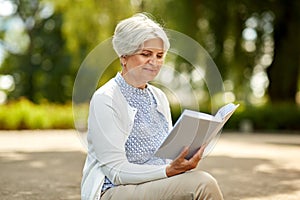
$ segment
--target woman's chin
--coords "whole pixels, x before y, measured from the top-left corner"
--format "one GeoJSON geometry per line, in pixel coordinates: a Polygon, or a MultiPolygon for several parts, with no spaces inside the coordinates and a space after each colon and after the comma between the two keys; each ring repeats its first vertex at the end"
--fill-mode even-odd
{"type": "Polygon", "coordinates": [[[152,79],[156,77],[158,73],[158,70],[144,70],[144,75],[147,77],[152,78],[152,79]]]}

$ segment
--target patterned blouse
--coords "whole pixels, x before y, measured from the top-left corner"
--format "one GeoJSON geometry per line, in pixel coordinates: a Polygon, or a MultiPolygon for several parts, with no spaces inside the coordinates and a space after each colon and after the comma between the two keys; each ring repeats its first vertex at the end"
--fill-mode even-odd
{"type": "MultiPolygon", "coordinates": [[[[154,156],[155,152],[164,140],[168,134],[168,123],[164,116],[157,109],[157,103],[153,95],[150,90],[146,87],[145,89],[139,89],[132,86],[126,83],[123,77],[118,73],[115,78],[115,80],[120,88],[122,93],[130,106],[136,108],[137,112],[135,116],[134,123],[132,130],[125,144],[125,150],[127,158],[130,163],[138,164],[159,165],[163,165],[168,163],[168,160],[159,158],[154,156]]],[[[109,179],[105,176],[104,186],[103,184],[102,191],[103,191],[114,186],[109,179]]]]}

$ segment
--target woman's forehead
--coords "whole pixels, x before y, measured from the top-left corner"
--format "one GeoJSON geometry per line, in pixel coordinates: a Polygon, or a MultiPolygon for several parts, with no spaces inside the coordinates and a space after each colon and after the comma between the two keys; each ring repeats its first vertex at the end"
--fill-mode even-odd
{"type": "Polygon", "coordinates": [[[163,51],[164,49],[164,45],[162,39],[158,38],[154,38],[152,39],[147,40],[143,43],[142,48],[142,50],[150,50],[163,51]]]}

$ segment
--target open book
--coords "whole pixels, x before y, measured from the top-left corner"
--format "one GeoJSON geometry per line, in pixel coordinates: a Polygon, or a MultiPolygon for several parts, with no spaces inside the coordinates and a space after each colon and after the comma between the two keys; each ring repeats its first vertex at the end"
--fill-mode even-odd
{"type": "Polygon", "coordinates": [[[189,153],[186,158],[188,159],[192,157],[203,144],[208,144],[204,152],[203,157],[207,156],[214,146],[213,142],[216,137],[221,130],[224,125],[234,112],[239,105],[237,105],[230,103],[220,108],[214,116],[209,114],[204,113],[190,110],[184,110],[179,118],[170,132],[168,136],[156,152],[155,156],[163,158],[174,159],[180,154],[184,147],[189,146],[189,153]]]}

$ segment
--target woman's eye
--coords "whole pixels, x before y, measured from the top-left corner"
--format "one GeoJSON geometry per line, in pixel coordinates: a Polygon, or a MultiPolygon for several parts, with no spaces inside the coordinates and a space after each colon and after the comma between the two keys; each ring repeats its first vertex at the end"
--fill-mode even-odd
{"type": "MultiPolygon", "coordinates": [[[[145,53],[147,52],[144,53],[140,53],[141,56],[148,57],[150,57],[154,54],[150,53],[145,53]]],[[[163,54],[157,54],[155,55],[157,59],[162,59],[163,58],[163,54]]]]}
{"type": "Polygon", "coordinates": [[[147,57],[151,56],[151,54],[147,53],[141,53],[141,55],[147,57]]]}

